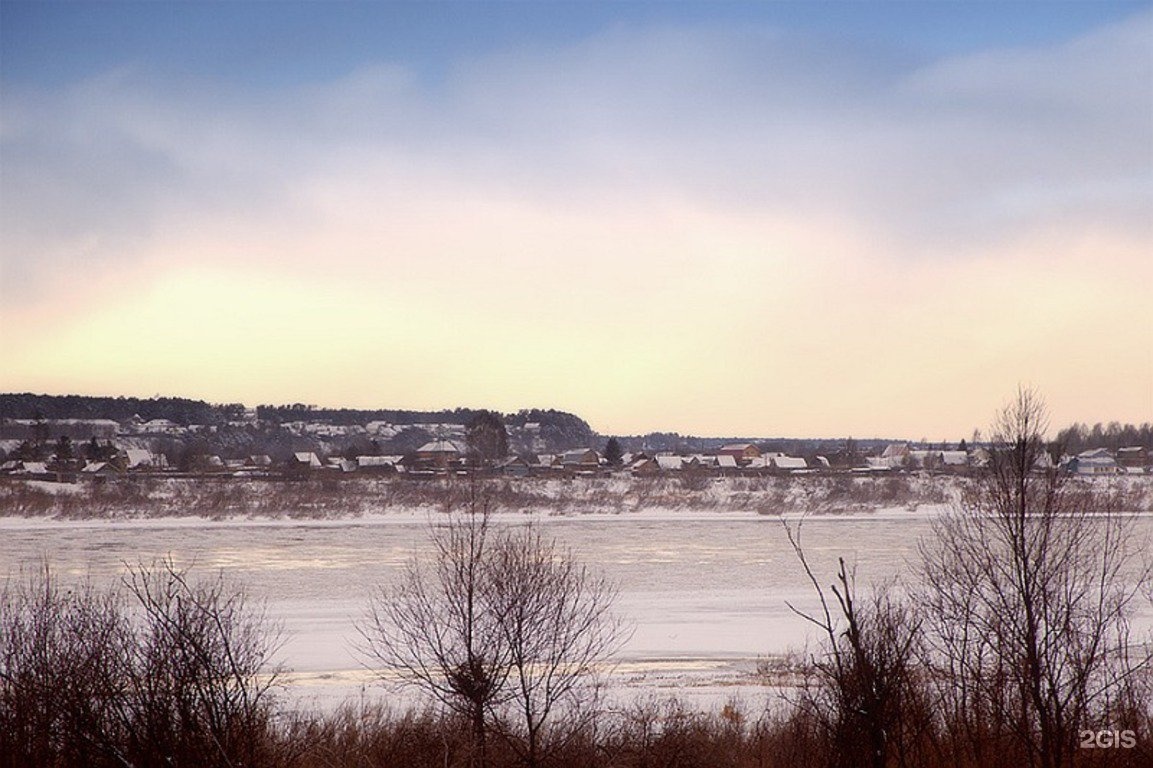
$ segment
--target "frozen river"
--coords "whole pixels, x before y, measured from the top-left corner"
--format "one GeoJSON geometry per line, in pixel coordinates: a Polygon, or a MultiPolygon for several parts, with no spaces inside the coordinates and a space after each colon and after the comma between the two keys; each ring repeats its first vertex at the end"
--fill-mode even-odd
{"type": "MultiPolygon", "coordinates": [[[[802,648],[812,629],[788,609],[786,600],[805,610],[816,610],[816,598],[788,542],[779,518],[750,513],[660,517],[641,514],[532,518],[582,561],[619,584],[618,613],[636,628],[619,659],[618,686],[712,703],[729,695],[757,696],[759,689],[752,674],[759,659],[802,648]]],[[[394,579],[410,558],[429,555],[427,517],[396,514],[370,520],[209,522],[201,520],[71,523],[0,519],[0,574],[14,576],[44,559],[64,578],[89,577],[98,584],[116,581],[127,564],[167,556],[206,573],[220,570],[267,606],[268,615],[284,627],[285,641],[280,658],[290,670],[291,695],[325,704],[356,695],[372,680],[355,651],[356,629],[373,589],[394,579]]],[[[810,517],[803,523],[803,541],[809,561],[824,585],[833,582],[839,556],[855,567],[861,583],[913,576],[919,540],[931,534],[932,512],[810,517]]],[[[1146,536],[1153,530],[1153,518],[1142,517],[1137,527],[1146,536]]],[[[526,518],[500,518],[515,525],[526,518]]]]}

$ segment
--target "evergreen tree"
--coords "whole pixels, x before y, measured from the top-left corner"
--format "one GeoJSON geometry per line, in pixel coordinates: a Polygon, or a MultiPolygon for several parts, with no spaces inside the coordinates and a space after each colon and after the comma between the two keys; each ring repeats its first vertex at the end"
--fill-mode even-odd
{"type": "Polygon", "coordinates": [[[606,463],[610,466],[616,467],[620,465],[623,457],[623,450],[618,440],[614,437],[610,437],[605,446],[603,453],[606,463]]]}
{"type": "Polygon", "coordinates": [[[479,466],[488,467],[505,458],[508,453],[508,434],[502,417],[495,412],[482,410],[477,412],[466,425],[466,439],[471,457],[479,466]]]}
{"type": "Polygon", "coordinates": [[[55,449],[55,456],[57,461],[62,462],[66,462],[71,461],[74,457],[74,452],[71,440],[67,435],[62,435],[57,441],[55,449]]]}

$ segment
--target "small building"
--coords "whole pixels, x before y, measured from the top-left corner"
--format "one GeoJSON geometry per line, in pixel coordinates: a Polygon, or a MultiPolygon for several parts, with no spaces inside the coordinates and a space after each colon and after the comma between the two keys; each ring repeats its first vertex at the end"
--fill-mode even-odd
{"type": "Polygon", "coordinates": [[[684,467],[684,460],[682,456],[676,455],[659,455],[655,457],[659,471],[681,471],[684,467]]]}

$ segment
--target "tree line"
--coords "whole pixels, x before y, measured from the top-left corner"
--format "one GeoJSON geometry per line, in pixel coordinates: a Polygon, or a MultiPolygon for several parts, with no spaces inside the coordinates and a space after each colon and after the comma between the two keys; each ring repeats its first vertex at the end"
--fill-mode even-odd
{"type": "Polygon", "coordinates": [[[1098,422],[1091,427],[1085,424],[1076,423],[1058,432],[1055,442],[1073,455],[1089,449],[1105,448],[1115,453],[1120,448],[1139,446],[1153,452],[1153,424],[1147,422],[1139,425],[1111,422],[1106,425],[1098,422]]]}

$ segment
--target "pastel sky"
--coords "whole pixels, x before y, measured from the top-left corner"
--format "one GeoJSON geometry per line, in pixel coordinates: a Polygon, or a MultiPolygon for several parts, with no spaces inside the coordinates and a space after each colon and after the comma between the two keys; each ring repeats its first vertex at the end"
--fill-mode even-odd
{"type": "Polygon", "coordinates": [[[664,430],[709,435],[969,437],[1024,383],[1042,391],[1055,423],[1153,420],[1153,4],[1098,2],[242,3],[22,3],[0,2],[0,391],[189,396],[211,401],[398,408],[553,407],[578,413],[605,434],[664,430]]]}

